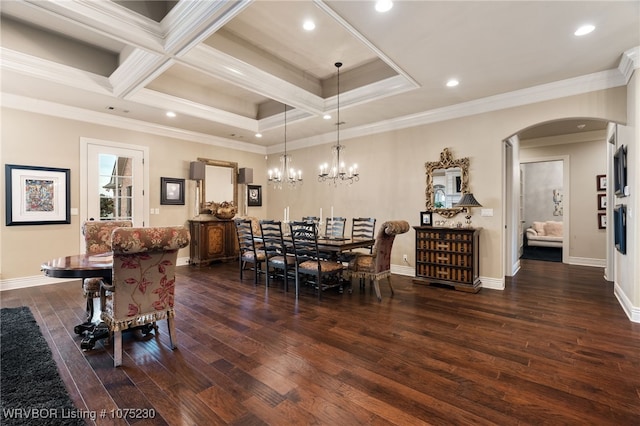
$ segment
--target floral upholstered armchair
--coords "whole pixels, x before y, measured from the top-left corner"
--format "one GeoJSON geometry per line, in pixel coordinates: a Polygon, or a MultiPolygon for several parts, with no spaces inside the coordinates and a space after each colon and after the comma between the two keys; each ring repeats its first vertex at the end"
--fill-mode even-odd
{"type": "MultiPolygon", "coordinates": [[[[111,252],[111,233],[115,228],[124,227],[132,227],[132,221],[85,221],[82,227],[82,231],[85,241],[86,248],[85,253],[92,255],[98,255],[111,252]]],[[[87,318],[86,323],[81,325],[76,329],[76,333],[79,334],[93,327],[92,320],[94,313],[94,298],[99,297],[101,285],[104,279],[100,277],[94,278],[86,278],[83,282],[83,292],[87,300],[87,318]]]]}
{"type": "Polygon", "coordinates": [[[377,298],[381,301],[381,295],[379,285],[381,279],[386,278],[393,295],[393,288],[391,282],[390,260],[393,243],[396,235],[408,232],[410,228],[409,222],[402,220],[384,222],[378,232],[373,249],[371,254],[358,253],[356,257],[350,261],[347,275],[353,278],[358,278],[367,279],[373,283],[377,298]]]}
{"type": "Polygon", "coordinates": [[[101,295],[101,318],[107,326],[113,338],[114,354],[114,367],[122,364],[122,345],[121,332],[127,329],[154,323],[158,320],[167,319],[171,348],[175,349],[176,345],[175,326],[173,322],[174,312],[175,269],[178,250],[189,245],[190,237],[188,229],[182,225],[174,227],[120,228],[114,230],[112,235],[113,269],[112,285],[103,284],[101,295]]]}

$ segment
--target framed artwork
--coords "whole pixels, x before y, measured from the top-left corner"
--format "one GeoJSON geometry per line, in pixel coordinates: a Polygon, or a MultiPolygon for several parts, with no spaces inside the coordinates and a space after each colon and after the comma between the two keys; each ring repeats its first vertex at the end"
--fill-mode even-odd
{"type": "Polygon", "coordinates": [[[606,213],[598,213],[598,229],[606,229],[607,222],[607,218],[606,213]]]}
{"type": "Polygon", "coordinates": [[[622,144],[617,150],[614,156],[614,192],[617,196],[622,197],[626,196],[625,192],[625,188],[627,184],[627,168],[626,147],[622,144]]]}
{"type": "Polygon", "coordinates": [[[605,210],[606,208],[606,194],[597,194],[598,202],[598,210],[605,210]]]}
{"type": "Polygon", "coordinates": [[[6,208],[6,226],[25,225],[70,224],[70,169],[14,165],[6,164],[5,168],[6,196],[5,202],[6,208]]]}
{"type": "Polygon", "coordinates": [[[614,219],[614,241],[616,249],[622,254],[626,254],[626,205],[620,204],[615,206],[613,213],[614,219]]]}
{"type": "Polygon", "coordinates": [[[161,196],[160,205],[185,205],[185,179],[161,177],[161,196]]]}
{"type": "Polygon", "coordinates": [[[247,206],[262,206],[262,190],[260,185],[247,185],[247,206]]]}
{"type": "Polygon", "coordinates": [[[420,213],[420,225],[423,226],[433,226],[432,219],[432,212],[426,212],[426,211],[420,213]]]}
{"type": "Polygon", "coordinates": [[[607,182],[606,175],[598,175],[596,176],[597,180],[597,191],[606,191],[607,186],[607,182]]]}

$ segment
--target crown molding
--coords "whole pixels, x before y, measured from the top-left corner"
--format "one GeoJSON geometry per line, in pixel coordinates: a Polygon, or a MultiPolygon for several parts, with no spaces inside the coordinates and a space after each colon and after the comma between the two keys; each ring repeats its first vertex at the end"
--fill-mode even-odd
{"type": "Polygon", "coordinates": [[[618,69],[625,78],[625,83],[627,85],[633,74],[634,70],[640,68],[640,46],[637,46],[624,52],[618,67],[618,69]]]}
{"type": "Polygon", "coordinates": [[[152,123],[116,116],[55,103],[2,92],[1,96],[3,108],[9,108],[67,119],[101,125],[173,138],[251,153],[266,154],[266,148],[258,145],[204,134],[152,123]]]}
{"type": "MultiPolygon", "coordinates": [[[[532,87],[511,92],[444,107],[352,128],[341,130],[340,135],[342,141],[359,137],[413,127],[495,111],[597,91],[626,85],[625,77],[616,69],[601,72],[532,87]]],[[[289,146],[293,149],[300,149],[332,142],[335,136],[331,133],[288,142],[289,146]]]]}

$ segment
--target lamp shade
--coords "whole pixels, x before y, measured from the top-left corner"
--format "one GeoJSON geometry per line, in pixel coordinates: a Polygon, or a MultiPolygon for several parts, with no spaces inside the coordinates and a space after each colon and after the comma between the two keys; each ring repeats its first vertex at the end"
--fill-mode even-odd
{"type": "Polygon", "coordinates": [[[455,207],[482,207],[482,205],[477,201],[472,193],[465,193],[458,203],[453,206],[455,207]]]}

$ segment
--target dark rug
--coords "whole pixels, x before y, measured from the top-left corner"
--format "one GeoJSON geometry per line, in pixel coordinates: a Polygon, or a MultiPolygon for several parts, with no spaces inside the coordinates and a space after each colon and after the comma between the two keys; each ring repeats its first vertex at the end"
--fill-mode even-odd
{"type": "Polygon", "coordinates": [[[527,259],[544,261],[557,262],[562,262],[562,248],[547,247],[525,246],[522,253],[521,259],[527,259]]]}
{"type": "Polygon", "coordinates": [[[76,410],[60,376],[50,349],[28,307],[0,309],[0,368],[0,425],[85,425],[84,419],[80,418],[88,413],[76,410]]]}

